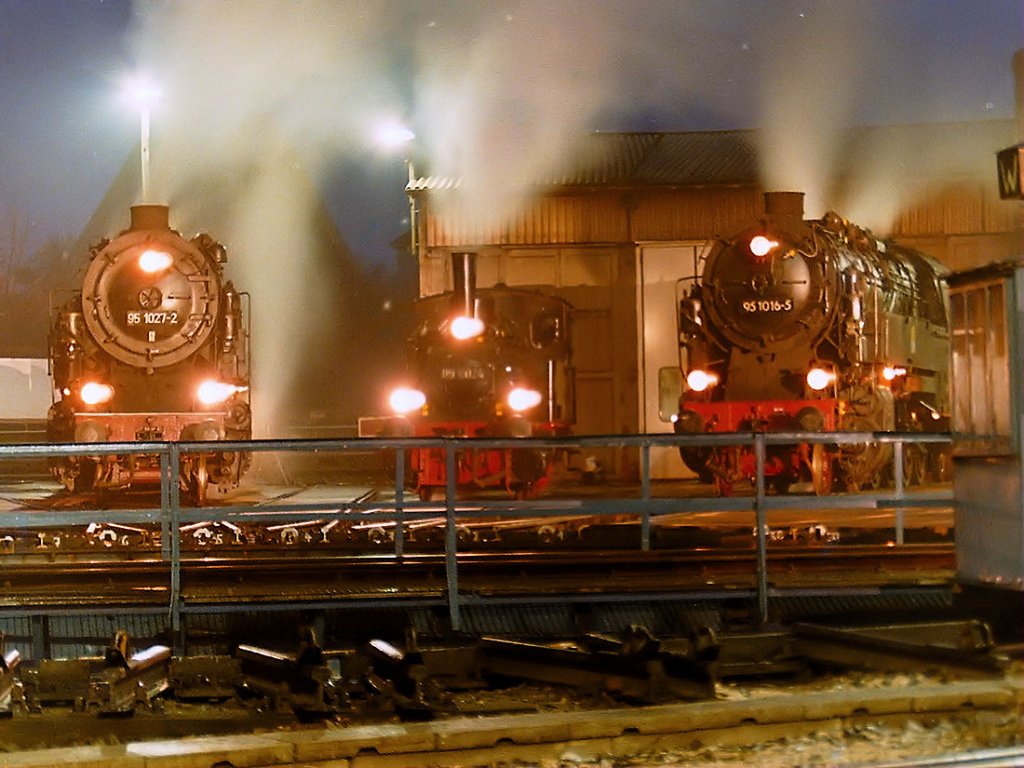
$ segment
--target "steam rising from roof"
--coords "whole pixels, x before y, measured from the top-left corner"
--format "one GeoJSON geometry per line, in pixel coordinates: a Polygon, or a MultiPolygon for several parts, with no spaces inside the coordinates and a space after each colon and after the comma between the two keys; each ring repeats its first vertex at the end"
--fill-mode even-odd
{"type": "MultiPolygon", "coordinates": [[[[366,135],[383,117],[412,118],[418,141],[407,150],[418,171],[460,179],[454,201],[477,228],[515,213],[539,178],[552,178],[567,161],[575,138],[593,130],[686,130],[760,126],[765,187],[807,191],[807,212],[839,206],[834,189],[838,158],[850,125],[891,120],[906,122],[1010,116],[1013,96],[1007,52],[1005,93],[976,93],[966,75],[950,82],[946,61],[974,62],[969,53],[1020,12],[1014,0],[991,0],[978,18],[980,41],[951,30],[942,62],[916,63],[938,10],[927,0],[778,0],[769,6],[742,0],[526,0],[504,2],[473,0],[221,0],[137,1],[134,36],[136,58],[161,84],[165,103],[153,116],[155,201],[187,206],[200,182],[214,178],[231,199],[234,230],[212,232],[234,250],[260,313],[281,318],[270,302],[287,264],[290,298],[322,292],[301,231],[316,197],[288,187],[297,175],[268,170],[271,162],[299,164],[319,189],[343,158],[374,155],[366,135]],[[959,113],[941,99],[967,103],[959,113]]],[[[345,317],[325,298],[255,334],[263,360],[293,349],[313,312],[345,317]]],[[[899,147],[868,148],[860,168],[893,167],[899,147]]],[[[877,211],[870,224],[893,214],[877,211]]]]}
{"type": "Polygon", "coordinates": [[[1000,93],[976,92],[966,55],[992,31],[1021,21],[1015,0],[991,0],[972,40],[966,31],[932,23],[942,13],[928,0],[778,0],[753,12],[748,0],[527,0],[500,2],[469,0],[301,0],[241,0],[138,2],[135,47],[139,60],[161,80],[169,104],[155,125],[158,132],[173,130],[166,121],[181,117],[180,127],[194,136],[189,157],[199,166],[258,157],[261,127],[269,126],[301,150],[310,168],[328,168],[341,153],[368,154],[368,127],[386,116],[413,119],[419,139],[409,153],[431,173],[461,179],[470,213],[499,215],[529,192],[529,181],[558,172],[575,137],[595,129],[672,130],[761,127],[765,187],[806,189],[809,209],[827,200],[847,127],[872,122],[926,122],[1012,114],[1012,85],[1008,53],[1000,93]],[[933,51],[936,35],[944,49],[923,60],[922,45],[933,51]]]}

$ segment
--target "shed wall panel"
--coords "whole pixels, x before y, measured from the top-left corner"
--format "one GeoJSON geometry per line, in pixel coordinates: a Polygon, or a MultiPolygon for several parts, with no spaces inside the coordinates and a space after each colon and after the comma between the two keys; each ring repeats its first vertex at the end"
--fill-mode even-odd
{"type": "Polygon", "coordinates": [[[558,259],[557,254],[547,253],[530,253],[528,254],[506,255],[504,259],[504,282],[511,286],[538,285],[536,284],[556,286],[560,284],[558,272],[558,259]]]}

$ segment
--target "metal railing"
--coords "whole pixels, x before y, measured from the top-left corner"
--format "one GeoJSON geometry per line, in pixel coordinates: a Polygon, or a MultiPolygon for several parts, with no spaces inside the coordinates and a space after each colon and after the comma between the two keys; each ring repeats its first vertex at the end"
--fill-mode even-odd
{"type": "MultiPolygon", "coordinates": [[[[393,498],[305,500],[271,499],[255,504],[231,504],[208,507],[189,506],[177,483],[183,454],[210,451],[210,443],[136,443],[0,445],[0,461],[11,459],[148,454],[159,458],[161,480],[158,507],[126,509],[30,509],[11,502],[0,515],[0,536],[4,529],[37,529],[88,523],[99,518],[108,523],[159,525],[162,557],[169,569],[169,600],[167,609],[175,636],[181,631],[183,613],[209,611],[210,607],[191,606],[182,598],[183,527],[211,520],[271,524],[313,519],[392,527],[395,559],[399,561],[406,555],[406,529],[443,514],[447,610],[452,629],[462,629],[462,608],[468,597],[459,591],[459,529],[473,520],[578,516],[609,517],[628,515],[639,519],[641,551],[652,547],[652,528],[662,516],[713,511],[749,511],[755,539],[757,612],[762,621],[767,619],[769,594],[768,549],[769,514],[783,509],[891,509],[897,545],[903,543],[903,512],[912,507],[951,507],[954,499],[949,484],[910,489],[905,481],[903,456],[907,445],[949,443],[947,434],[895,433],[755,433],[694,435],[615,435],[550,439],[384,438],[268,440],[217,443],[217,450],[250,452],[255,456],[267,453],[294,453],[319,456],[351,453],[379,455],[386,452],[394,457],[393,498]],[[612,448],[638,452],[639,478],[634,482],[608,486],[602,493],[571,497],[552,495],[530,500],[507,498],[474,498],[469,504],[458,498],[456,467],[460,454],[493,448],[569,452],[612,448]],[[822,495],[770,495],[766,483],[766,459],[772,446],[799,443],[841,444],[892,443],[892,486],[863,492],[822,495]],[[753,452],[756,470],[751,488],[744,495],[716,496],[696,488],[691,495],[655,495],[651,472],[652,448],[740,446],[753,452]],[[447,486],[444,501],[421,501],[404,486],[409,450],[438,449],[445,453],[447,486]]],[[[280,609],[286,606],[245,606],[243,610],[280,609]]]]}

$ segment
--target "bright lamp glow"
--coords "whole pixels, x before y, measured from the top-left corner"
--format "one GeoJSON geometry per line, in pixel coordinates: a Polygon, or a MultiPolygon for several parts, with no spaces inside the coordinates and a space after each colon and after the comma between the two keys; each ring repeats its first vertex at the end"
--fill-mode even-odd
{"type": "Polygon", "coordinates": [[[395,121],[389,121],[379,125],[375,132],[376,142],[386,150],[394,150],[411,141],[416,138],[415,133],[407,127],[395,121]]]}
{"type": "Polygon", "coordinates": [[[484,329],[484,322],[478,318],[466,316],[457,316],[450,321],[449,329],[452,336],[459,340],[464,340],[476,337],[482,334],[484,329]]]}
{"type": "Polygon", "coordinates": [[[80,398],[85,405],[95,405],[107,402],[112,398],[114,391],[111,385],[91,381],[83,384],[79,391],[80,398]]]}
{"type": "Polygon", "coordinates": [[[232,384],[227,383],[214,380],[206,380],[199,385],[196,394],[200,402],[205,405],[215,405],[223,402],[240,390],[240,388],[232,384]]]}
{"type": "Polygon", "coordinates": [[[835,380],[835,376],[834,372],[818,367],[814,367],[807,373],[806,380],[808,385],[812,390],[819,391],[823,390],[829,386],[835,380]]]}
{"type": "Polygon", "coordinates": [[[768,238],[762,235],[757,235],[752,238],[749,244],[750,252],[757,257],[764,257],[774,248],[778,247],[779,243],[768,238]]]}
{"type": "Polygon", "coordinates": [[[882,372],[883,379],[888,382],[890,382],[901,376],[905,376],[907,373],[906,367],[896,366],[886,366],[882,372]]]}
{"type": "Polygon", "coordinates": [[[718,376],[700,369],[693,369],[687,375],[687,384],[692,391],[699,392],[705,391],[708,387],[712,386],[718,382],[718,376]]]}
{"type": "Polygon", "coordinates": [[[426,395],[421,391],[416,389],[404,387],[393,390],[389,397],[389,404],[393,411],[399,414],[407,414],[421,409],[426,403],[426,395]]]}
{"type": "Polygon", "coordinates": [[[139,73],[124,79],[122,86],[123,98],[137,110],[150,110],[162,99],[162,93],[158,85],[145,74],[139,73]]]}
{"type": "Polygon", "coordinates": [[[148,249],[139,256],[138,264],[140,269],[147,273],[154,273],[162,271],[170,267],[173,261],[173,257],[165,252],[148,249]]]}
{"type": "Polygon", "coordinates": [[[523,388],[516,388],[510,391],[506,399],[508,404],[511,409],[517,412],[525,411],[538,405],[542,399],[541,393],[535,390],[523,388]]]}

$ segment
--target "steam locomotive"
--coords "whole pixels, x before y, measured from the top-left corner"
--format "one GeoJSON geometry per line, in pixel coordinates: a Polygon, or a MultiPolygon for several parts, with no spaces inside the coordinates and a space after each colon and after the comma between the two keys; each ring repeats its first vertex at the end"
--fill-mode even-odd
{"type": "MultiPolygon", "coordinates": [[[[53,442],[214,441],[250,439],[248,295],[238,292],[224,276],[225,248],[204,233],[188,241],[169,226],[169,208],[157,204],[131,207],[131,228],[92,247],[80,291],[51,311],[49,353],[55,396],[47,416],[48,437],[53,442]]],[[[158,456],[143,454],[59,458],[51,461],[51,470],[69,491],[122,489],[160,483],[158,456]]],[[[196,504],[205,503],[209,489],[222,493],[237,485],[251,460],[250,454],[219,450],[213,444],[208,451],[182,453],[179,484],[196,504]]]]}
{"type": "MultiPolygon", "coordinates": [[[[415,304],[416,329],[408,342],[406,380],[388,395],[392,416],[359,419],[361,436],[480,437],[496,438],[564,435],[569,432],[574,417],[570,335],[571,307],[565,300],[536,292],[499,285],[477,289],[475,253],[452,254],[453,291],[420,299],[415,304]]],[[[458,452],[456,487],[464,491],[472,489],[504,489],[519,499],[537,495],[550,481],[551,457],[544,451],[513,448],[468,450],[458,452]]],[[[444,496],[447,476],[444,451],[435,447],[411,450],[408,481],[423,500],[444,496]]]]}
{"type": "MultiPolygon", "coordinates": [[[[938,432],[948,430],[948,317],[941,281],[945,268],[924,253],[881,240],[830,211],[820,220],[803,220],[803,193],[781,192],[765,194],[764,216],[711,245],[702,272],[679,302],[679,332],[685,381],[674,426],[677,433],[776,431],[938,432]]],[[[851,490],[883,483],[892,464],[891,443],[825,445],[816,443],[774,447],[766,459],[765,480],[782,492],[800,483],[819,494],[830,493],[836,479],[851,490]]],[[[748,449],[683,448],[680,454],[689,468],[727,495],[738,480],[754,478],[756,461],[748,449]]],[[[948,470],[948,456],[929,447],[907,444],[904,458],[907,481],[915,483],[948,470]]]]}

